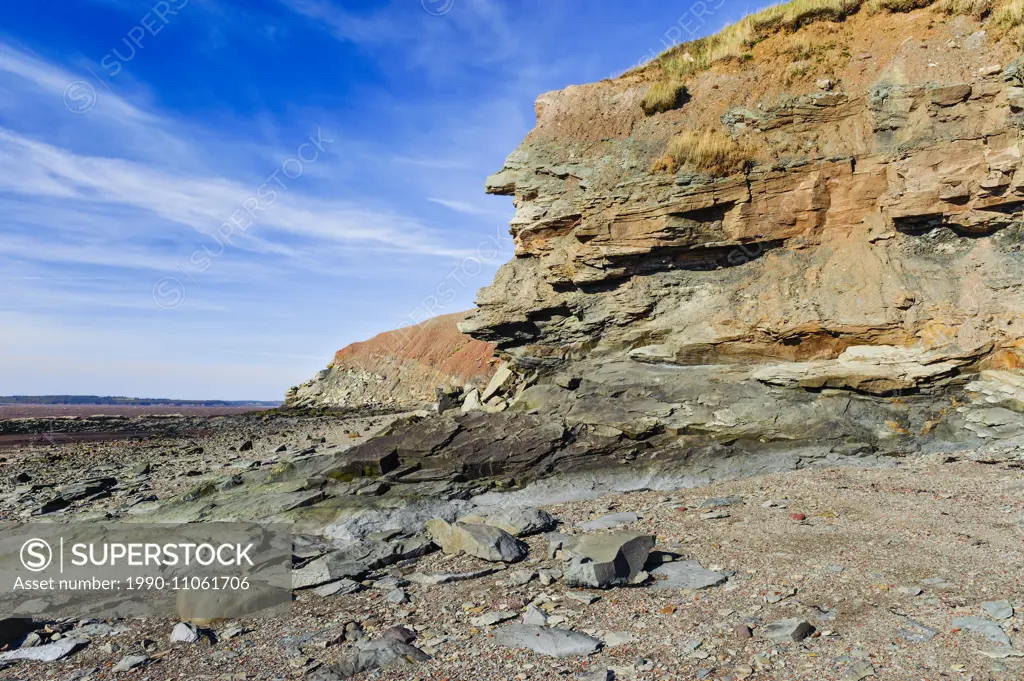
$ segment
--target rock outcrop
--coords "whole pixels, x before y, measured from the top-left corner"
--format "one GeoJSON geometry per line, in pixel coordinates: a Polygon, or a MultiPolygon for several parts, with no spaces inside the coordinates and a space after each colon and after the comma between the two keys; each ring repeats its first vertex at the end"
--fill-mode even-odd
{"type": "Polygon", "coordinates": [[[311,380],[287,391],[285,405],[289,407],[305,407],[415,409],[437,401],[436,389],[484,387],[495,370],[493,344],[476,340],[461,333],[456,326],[468,313],[460,312],[436,317],[419,324],[380,334],[367,341],[354,343],[338,351],[329,367],[321,371],[311,380]]]}
{"type": "Polygon", "coordinates": [[[929,9],[902,14],[859,12],[841,22],[818,22],[752,44],[745,59],[722,62],[688,75],[684,98],[657,112],[640,104],[663,75],[656,63],[616,79],[545,94],[537,100],[537,126],[486,185],[487,192],[514,197],[515,256],[479,294],[477,309],[459,327],[476,338],[494,343],[522,382],[509,409],[558,418],[566,427],[565,443],[591,437],[640,442],[656,459],[710,443],[824,442],[881,452],[938,448],[1024,433],[1017,395],[1024,355],[1024,170],[1021,159],[1023,61],[1011,41],[986,34],[972,17],[947,17],[929,9]],[[719,177],[684,162],[672,173],[658,162],[676,135],[685,130],[709,130],[754,155],[741,172],[719,177]],[[798,71],[788,67],[809,44],[821,53],[798,71]]]}
{"type": "Polygon", "coordinates": [[[658,62],[615,79],[541,95],[535,128],[486,185],[487,192],[514,197],[515,256],[478,295],[478,306],[458,327],[479,341],[493,344],[503,363],[484,388],[467,391],[461,408],[431,419],[397,422],[383,436],[357,447],[352,456],[422,467],[409,481],[445,474],[452,480],[511,477],[516,484],[563,472],[590,475],[602,468],[634,484],[667,486],[724,476],[918,452],[947,452],[1001,440],[1024,441],[1024,178],[1021,137],[1024,120],[1024,59],[1010,40],[985,32],[977,19],[924,9],[901,14],[873,13],[850,2],[841,23],[811,17],[748,44],[746,56],[690,70],[684,88],[658,106],[644,105],[651,90],[667,87],[658,62]],[[750,157],[702,164],[697,156],[664,161],[695,138],[750,157]]]}

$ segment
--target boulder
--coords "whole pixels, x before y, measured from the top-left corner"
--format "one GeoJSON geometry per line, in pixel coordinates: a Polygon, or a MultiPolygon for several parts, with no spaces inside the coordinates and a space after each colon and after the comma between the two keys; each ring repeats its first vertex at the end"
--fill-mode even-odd
{"type": "Polygon", "coordinates": [[[583,537],[565,553],[569,560],[569,564],[565,571],[564,580],[568,586],[603,588],[628,584],[641,573],[648,556],[656,541],[654,536],[630,532],[588,535],[583,537]]]}
{"type": "Polygon", "coordinates": [[[497,527],[517,537],[527,536],[551,530],[556,526],[557,522],[553,516],[542,510],[534,508],[515,507],[508,509],[501,509],[484,515],[474,514],[460,518],[459,522],[481,523],[497,527]]]}
{"type": "Polygon", "coordinates": [[[456,555],[463,553],[492,562],[519,562],[528,556],[528,546],[504,530],[488,525],[458,522],[450,524],[438,517],[427,522],[426,528],[432,540],[446,553],[456,555]]]}

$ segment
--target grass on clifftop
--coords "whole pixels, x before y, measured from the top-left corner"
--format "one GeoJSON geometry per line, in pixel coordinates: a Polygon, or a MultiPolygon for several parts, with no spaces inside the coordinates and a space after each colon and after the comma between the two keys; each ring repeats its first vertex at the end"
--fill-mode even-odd
{"type": "Polygon", "coordinates": [[[755,155],[754,150],[750,145],[737,142],[724,133],[713,129],[706,129],[699,131],[686,131],[674,137],[669,141],[665,154],[653,164],[652,172],[675,172],[682,167],[686,167],[715,176],[725,176],[741,172],[751,163],[755,155]]]}
{"type": "Polygon", "coordinates": [[[858,11],[863,0],[793,0],[787,3],[774,6],[748,16],[736,23],[726,27],[719,33],[673,47],[654,60],[666,79],[682,80],[691,74],[705,70],[715,62],[741,58],[747,50],[759,41],[778,32],[791,32],[811,23],[828,20],[837,21],[858,11]]]}
{"type": "Polygon", "coordinates": [[[642,72],[652,68],[660,70],[657,80],[665,82],[685,83],[687,76],[707,70],[717,62],[752,58],[748,51],[760,41],[779,33],[793,33],[810,24],[825,21],[840,21],[864,8],[871,13],[904,13],[931,6],[937,11],[949,15],[969,15],[980,19],[990,16],[992,25],[998,34],[1007,35],[1019,43],[1024,37],[1024,0],[924,0],[792,0],[749,15],[736,23],[728,26],[718,33],[672,47],[648,64],[630,72],[642,72]]]}

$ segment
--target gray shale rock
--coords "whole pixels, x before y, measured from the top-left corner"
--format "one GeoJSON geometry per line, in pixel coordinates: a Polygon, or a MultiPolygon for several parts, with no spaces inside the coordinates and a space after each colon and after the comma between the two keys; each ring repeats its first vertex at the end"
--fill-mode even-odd
{"type": "Polygon", "coordinates": [[[994,622],[977,617],[962,617],[953,619],[952,626],[963,630],[981,635],[993,642],[1008,647],[1011,645],[1011,641],[999,624],[994,622]]]}
{"type": "Polygon", "coordinates": [[[528,556],[528,546],[504,530],[488,525],[458,522],[450,524],[439,518],[427,522],[427,530],[432,540],[447,554],[458,555],[463,553],[492,562],[519,562],[528,556]]]}
{"type": "Polygon", "coordinates": [[[780,643],[787,642],[797,642],[801,641],[809,636],[814,632],[815,628],[806,621],[798,618],[792,618],[778,621],[770,624],[761,630],[761,634],[765,637],[780,643]]]}
{"type": "Polygon", "coordinates": [[[89,641],[83,638],[63,638],[53,643],[27,648],[21,648],[0,654],[0,662],[5,662],[22,660],[27,661],[55,662],[71,655],[87,645],[89,641]]]}
{"type": "Polygon", "coordinates": [[[420,649],[396,639],[395,637],[389,636],[368,643],[362,644],[358,651],[339,663],[322,667],[308,677],[313,681],[336,681],[350,678],[358,674],[393,665],[408,664],[427,661],[431,658],[420,649]]]}
{"type": "Polygon", "coordinates": [[[565,571],[564,580],[567,586],[598,588],[605,588],[628,584],[642,571],[651,550],[655,544],[655,536],[629,532],[621,532],[612,534],[586,535],[564,552],[570,561],[565,571]]]}
{"type": "Polygon", "coordinates": [[[495,642],[504,647],[513,648],[525,648],[546,656],[558,658],[589,655],[598,651],[603,644],[597,639],[574,631],[521,624],[512,624],[494,631],[495,642]]]}
{"type": "Polygon", "coordinates": [[[690,561],[680,561],[664,564],[651,572],[655,588],[677,588],[698,590],[720,585],[727,581],[727,575],[705,569],[695,560],[690,561]]]}
{"type": "Polygon", "coordinates": [[[623,512],[603,516],[590,521],[578,523],[578,527],[582,530],[588,532],[601,530],[612,529],[636,522],[640,519],[636,513],[630,512],[623,512]]]}

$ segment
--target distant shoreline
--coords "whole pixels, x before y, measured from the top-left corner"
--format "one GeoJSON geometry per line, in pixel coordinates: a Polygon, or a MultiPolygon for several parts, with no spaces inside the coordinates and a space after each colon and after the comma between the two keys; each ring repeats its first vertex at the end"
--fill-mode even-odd
{"type": "Polygon", "coordinates": [[[76,395],[51,395],[31,396],[15,395],[13,396],[0,396],[0,406],[50,406],[54,405],[73,406],[145,406],[194,407],[276,407],[281,405],[283,401],[237,400],[197,400],[158,398],[140,398],[116,396],[76,395]]]}

